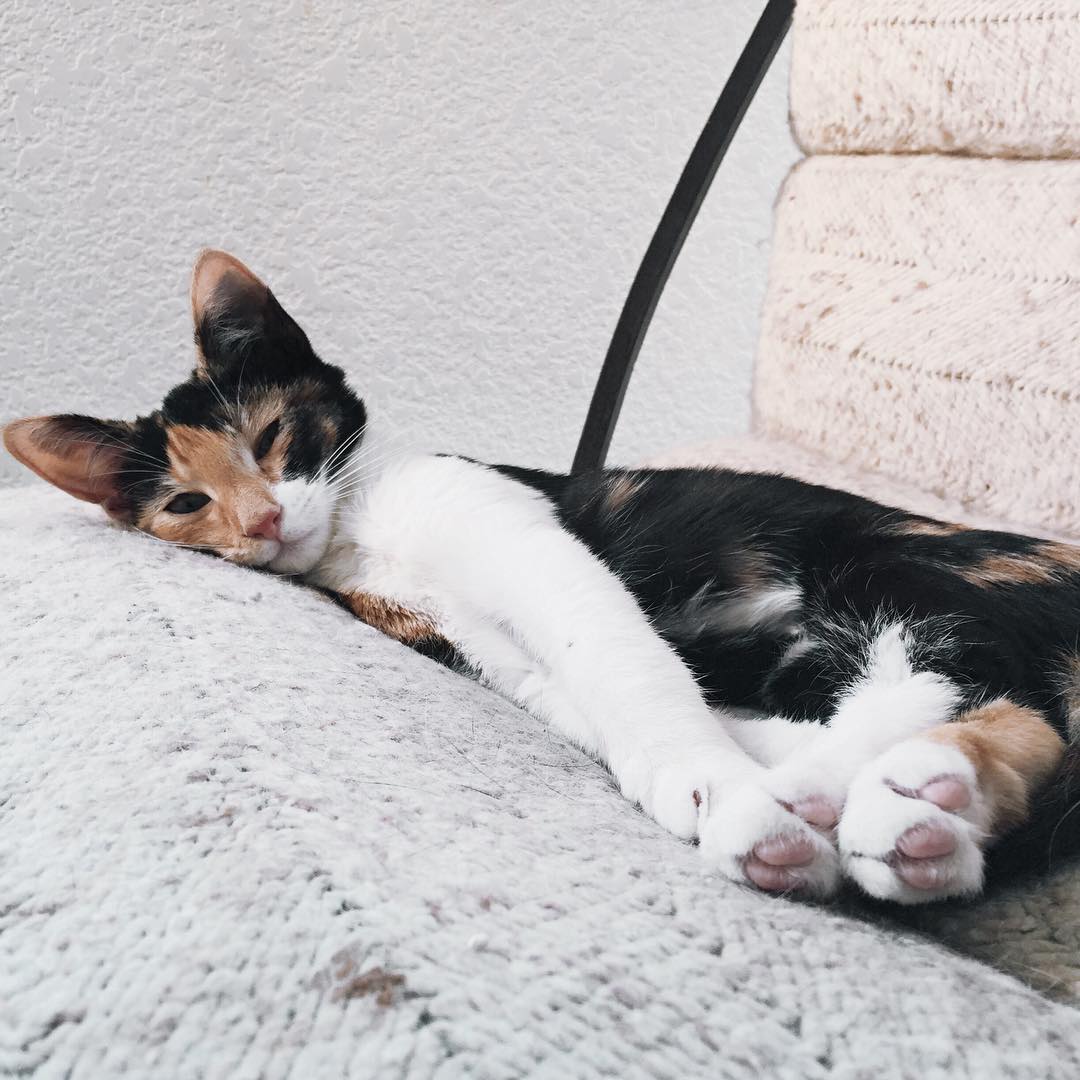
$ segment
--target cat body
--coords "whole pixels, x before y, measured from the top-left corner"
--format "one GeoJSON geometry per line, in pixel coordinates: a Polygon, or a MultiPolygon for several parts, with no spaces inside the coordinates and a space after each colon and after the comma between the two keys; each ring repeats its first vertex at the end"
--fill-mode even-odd
{"type": "Polygon", "coordinates": [[[67,416],[20,420],[4,431],[8,449],[47,479],[162,540],[210,550],[239,563],[297,576],[332,593],[359,617],[412,647],[473,673],[607,764],[624,794],[677,836],[699,838],[704,857],[724,875],[769,890],[828,896],[847,878],[875,897],[910,903],[975,893],[983,886],[988,853],[998,866],[1041,865],[1053,854],[1080,848],[1080,812],[1071,815],[1070,785],[1079,775],[1073,705],[1080,663],[1080,549],[1014,535],[959,528],[791,479],[719,470],[611,470],[574,476],[394,450],[336,369],[319,361],[302,331],[246,266],[212,251],[196,266],[192,295],[200,357],[192,378],[169,393],[158,413],[130,424],[67,416]],[[733,707],[752,708],[766,719],[735,719],[733,707]]]}

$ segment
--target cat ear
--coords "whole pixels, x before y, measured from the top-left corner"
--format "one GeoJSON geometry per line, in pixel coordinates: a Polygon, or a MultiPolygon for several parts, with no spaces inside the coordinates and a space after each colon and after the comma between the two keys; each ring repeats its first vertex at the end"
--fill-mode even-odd
{"type": "Polygon", "coordinates": [[[247,267],[232,255],[219,250],[205,250],[198,259],[192,272],[191,301],[198,355],[197,371],[210,372],[225,368],[237,361],[258,363],[260,359],[301,365],[315,357],[304,332],[280,305],[268,287],[247,267]]]}
{"type": "Polygon", "coordinates": [[[129,520],[131,508],[120,487],[119,479],[133,430],[133,425],[118,421],[104,421],[84,416],[67,414],[15,420],[3,429],[3,444],[15,458],[43,478],[76,498],[101,505],[111,515],[120,520],[129,520]]]}

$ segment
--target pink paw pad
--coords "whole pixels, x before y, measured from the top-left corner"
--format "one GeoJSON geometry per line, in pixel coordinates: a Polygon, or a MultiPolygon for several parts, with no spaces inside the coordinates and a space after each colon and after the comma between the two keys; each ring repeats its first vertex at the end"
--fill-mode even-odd
{"type": "Polygon", "coordinates": [[[950,830],[933,824],[916,825],[904,833],[897,842],[896,849],[898,853],[911,859],[921,860],[930,859],[952,854],[957,846],[956,838],[950,830]]]}
{"type": "Polygon", "coordinates": [[[893,781],[887,781],[892,790],[905,798],[918,799],[930,802],[948,812],[956,812],[964,810],[971,804],[972,796],[967,783],[959,776],[939,776],[927,782],[916,790],[905,787],[893,781]]]}
{"type": "Polygon", "coordinates": [[[749,857],[744,866],[744,872],[749,881],[759,889],[770,892],[785,892],[796,888],[802,883],[791,870],[767,864],[753,857],[749,857]]]}
{"type": "Polygon", "coordinates": [[[948,812],[958,812],[966,809],[971,805],[972,797],[968,784],[958,777],[948,776],[934,779],[919,789],[918,797],[935,805],[948,812]]]}
{"type": "Polygon", "coordinates": [[[814,844],[808,839],[797,835],[780,835],[759,842],[753,849],[752,856],[761,862],[776,867],[803,866],[808,865],[813,861],[815,854],[814,844]]]}
{"type": "Polygon", "coordinates": [[[811,796],[789,805],[783,804],[788,809],[810,825],[820,829],[827,830],[835,828],[839,820],[841,809],[831,800],[823,796],[811,796]]]}
{"type": "Polygon", "coordinates": [[[947,860],[937,859],[899,859],[893,864],[893,868],[898,877],[912,888],[931,891],[949,883],[952,871],[947,860]]]}
{"type": "Polygon", "coordinates": [[[809,839],[795,835],[779,835],[762,841],[755,845],[744,864],[744,871],[748,879],[759,888],[771,892],[787,891],[799,887],[802,883],[800,877],[793,872],[796,868],[808,866],[814,861],[815,855],[814,845],[809,839]]]}
{"type": "Polygon", "coordinates": [[[898,839],[893,857],[889,861],[897,875],[910,887],[922,890],[937,889],[947,882],[950,872],[948,857],[954,854],[957,848],[957,838],[948,828],[932,823],[926,823],[909,828],[898,839]]]}

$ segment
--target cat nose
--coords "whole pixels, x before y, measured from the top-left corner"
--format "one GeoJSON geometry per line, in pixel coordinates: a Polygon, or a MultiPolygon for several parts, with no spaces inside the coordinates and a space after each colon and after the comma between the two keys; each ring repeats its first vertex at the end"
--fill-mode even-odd
{"type": "Polygon", "coordinates": [[[281,540],[280,526],[282,513],[280,506],[275,506],[245,530],[245,535],[250,538],[264,538],[272,540],[281,540]]]}

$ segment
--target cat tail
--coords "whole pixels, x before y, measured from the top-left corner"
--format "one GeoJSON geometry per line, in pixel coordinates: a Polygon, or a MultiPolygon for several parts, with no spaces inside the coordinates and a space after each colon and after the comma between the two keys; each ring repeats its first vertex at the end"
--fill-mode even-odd
{"type": "Polygon", "coordinates": [[[1060,867],[1072,857],[1080,856],[1080,734],[1075,725],[1070,725],[1073,736],[1067,748],[1061,767],[1049,786],[1032,799],[1028,821],[1006,835],[987,851],[987,879],[990,884],[1021,874],[1045,874],[1060,867]]]}

